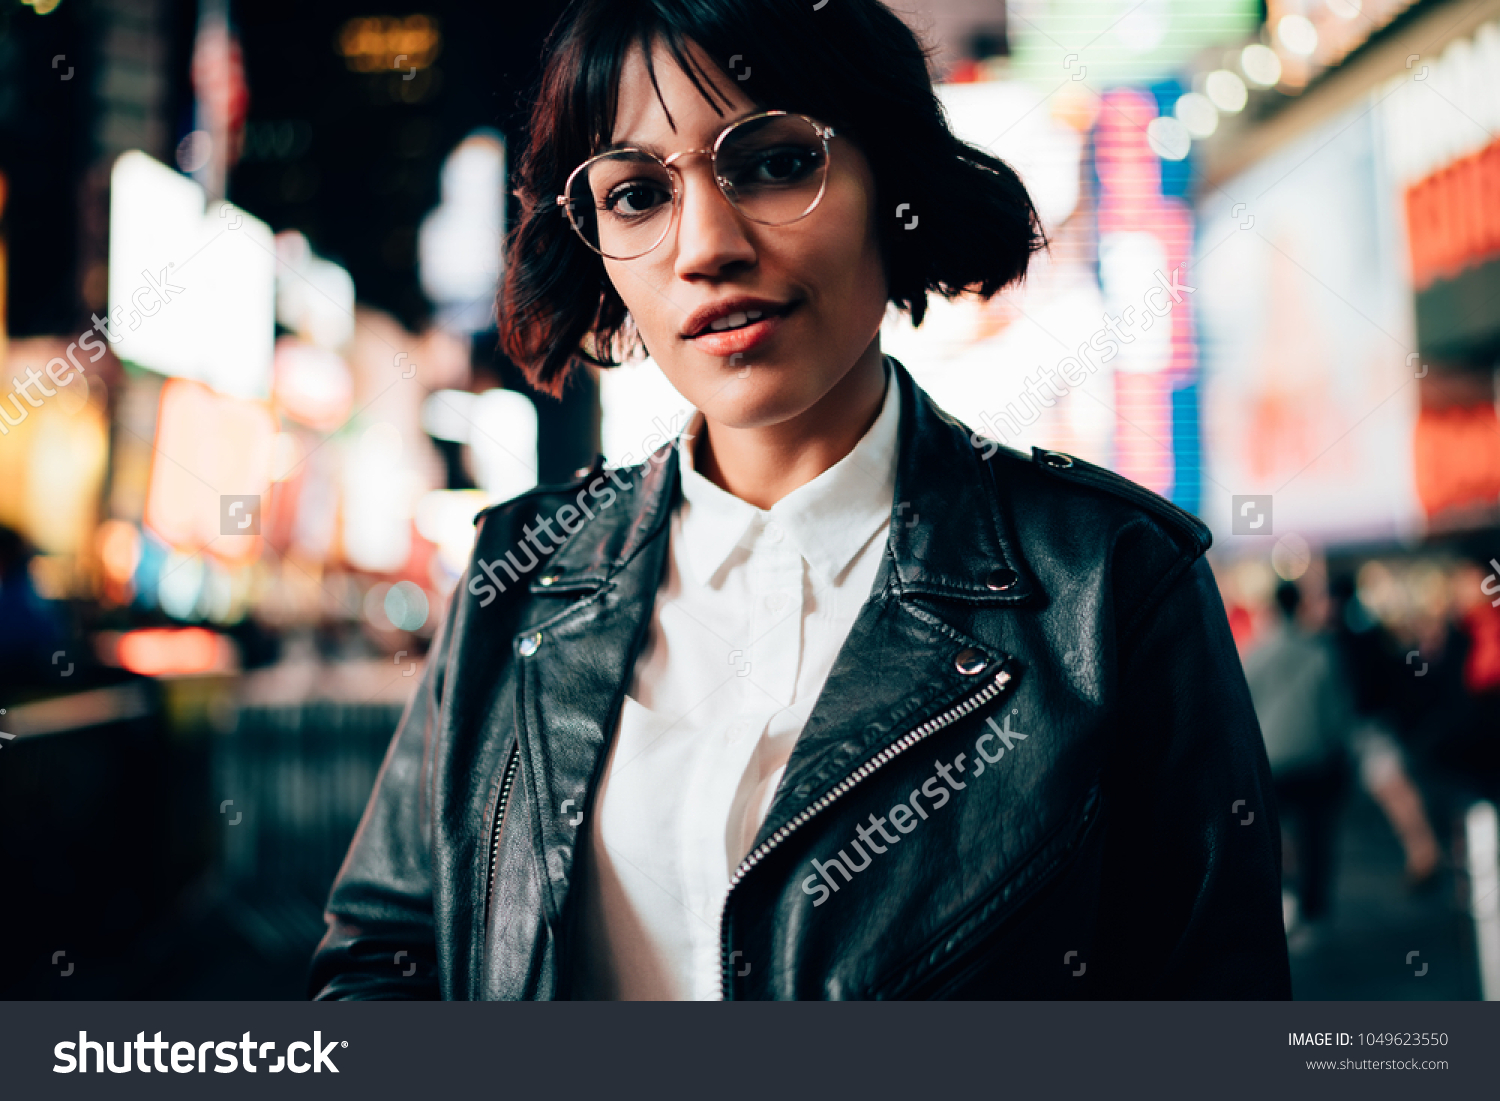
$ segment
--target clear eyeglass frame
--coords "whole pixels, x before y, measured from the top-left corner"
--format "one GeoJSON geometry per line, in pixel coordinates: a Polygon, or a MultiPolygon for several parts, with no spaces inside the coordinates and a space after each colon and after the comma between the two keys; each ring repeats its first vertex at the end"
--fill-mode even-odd
{"type": "Polygon", "coordinates": [[[836,136],[836,130],[805,115],[781,110],[768,110],[739,120],[722,128],[710,149],[691,149],[678,151],[664,160],[639,146],[621,146],[587,159],[569,174],[562,193],[554,199],[580,240],[595,253],[608,259],[623,260],[636,259],[653,251],[673,232],[681,214],[683,190],[682,172],[675,162],[684,157],[695,154],[709,156],[714,166],[714,179],[722,196],[738,214],[757,224],[772,225],[788,225],[805,218],[817,208],[826,192],[831,163],[830,140],[836,136]],[[734,199],[732,186],[718,170],[718,154],[726,139],[736,130],[771,117],[797,118],[807,122],[822,141],[824,168],[817,194],[806,209],[795,217],[781,221],[766,221],[749,215],[734,199]],[[594,245],[576,219],[568,196],[573,190],[574,181],[592,165],[623,152],[638,154],[660,164],[672,181],[672,212],[660,236],[646,249],[627,256],[612,256],[594,245]]]}

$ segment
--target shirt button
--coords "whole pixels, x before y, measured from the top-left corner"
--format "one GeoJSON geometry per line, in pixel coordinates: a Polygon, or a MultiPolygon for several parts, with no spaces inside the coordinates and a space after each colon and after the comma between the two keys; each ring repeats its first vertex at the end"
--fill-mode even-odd
{"type": "Polygon", "coordinates": [[[785,534],[782,528],[774,523],[768,523],[765,528],[765,536],[768,541],[773,544],[779,544],[784,538],[785,534]]]}
{"type": "Polygon", "coordinates": [[[748,723],[742,721],[734,724],[729,727],[726,733],[726,738],[731,744],[736,743],[743,739],[748,732],[748,723]]]}
{"type": "Polygon", "coordinates": [[[771,593],[765,597],[765,605],[774,613],[778,613],[789,604],[789,595],[783,592],[771,593]]]}

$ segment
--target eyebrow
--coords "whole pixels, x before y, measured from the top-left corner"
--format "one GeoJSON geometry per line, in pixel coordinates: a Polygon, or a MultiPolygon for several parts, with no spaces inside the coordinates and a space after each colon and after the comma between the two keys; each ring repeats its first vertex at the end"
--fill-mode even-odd
{"type": "MultiPolygon", "coordinates": [[[[599,154],[612,152],[627,148],[634,148],[641,149],[660,157],[666,157],[664,152],[658,145],[639,141],[624,140],[614,142],[600,150],[599,154]]],[[[728,127],[745,119],[764,112],[765,108],[754,108],[735,117],[726,120],[714,137],[728,127]]]]}

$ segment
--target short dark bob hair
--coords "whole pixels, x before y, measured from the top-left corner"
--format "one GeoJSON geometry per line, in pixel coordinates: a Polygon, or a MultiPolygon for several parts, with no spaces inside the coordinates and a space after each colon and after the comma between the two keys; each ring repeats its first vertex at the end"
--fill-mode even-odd
{"type": "Polygon", "coordinates": [[[950,299],[968,290],[987,298],[1024,276],[1032,254],[1046,245],[1035,207],[1015,171],[993,155],[957,139],[949,130],[928,71],[928,55],[910,28],[879,0],[830,0],[819,8],[808,0],[572,0],[549,36],[527,147],[518,159],[515,193],[523,211],[506,244],[505,275],[497,309],[501,347],[539,389],[559,396],[578,362],[615,367],[638,336],[599,256],[579,241],[556,198],[572,170],[612,140],[620,74],[632,45],[640,44],[655,86],[651,48],[659,39],[715,110],[724,115],[708,91],[714,78],[694,65],[687,48],[693,42],[735,78],[747,97],[761,107],[803,113],[835,128],[865,153],[875,180],[889,298],[920,326],[930,290],[950,299]],[[894,214],[899,204],[909,204],[901,219],[894,214]]]}

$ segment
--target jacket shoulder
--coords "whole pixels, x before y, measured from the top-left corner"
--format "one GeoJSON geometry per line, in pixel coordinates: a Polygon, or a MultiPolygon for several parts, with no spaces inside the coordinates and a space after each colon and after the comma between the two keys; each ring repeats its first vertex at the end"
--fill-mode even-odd
{"type": "Polygon", "coordinates": [[[987,461],[998,482],[1022,551],[1034,571],[1044,575],[1043,586],[1071,587],[1090,577],[1108,590],[1123,637],[1129,636],[1174,585],[1194,568],[1207,568],[1202,557],[1212,542],[1208,527],[1189,513],[1147,489],[1112,472],[1068,454],[1036,448],[1028,455],[1003,447],[987,461]]]}
{"type": "Polygon", "coordinates": [[[1083,522],[1087,509],[1079,507],[1092,497],[1095,506],[1103,506],[1103,513],[1116,523],[1141,515],[1192,557],[1199,557],[1213,544],[1210,529],[1200,519],[1156,493],[1112,471],[1063,452],[1033,447],[1030,455],[1002,447],[993,461],[1005,460],[1004,476],[1014,491],[1024,492],[1028,489],[1052,498],[1063,495],[1072,506],[1069,511],[1083,522]]]}

